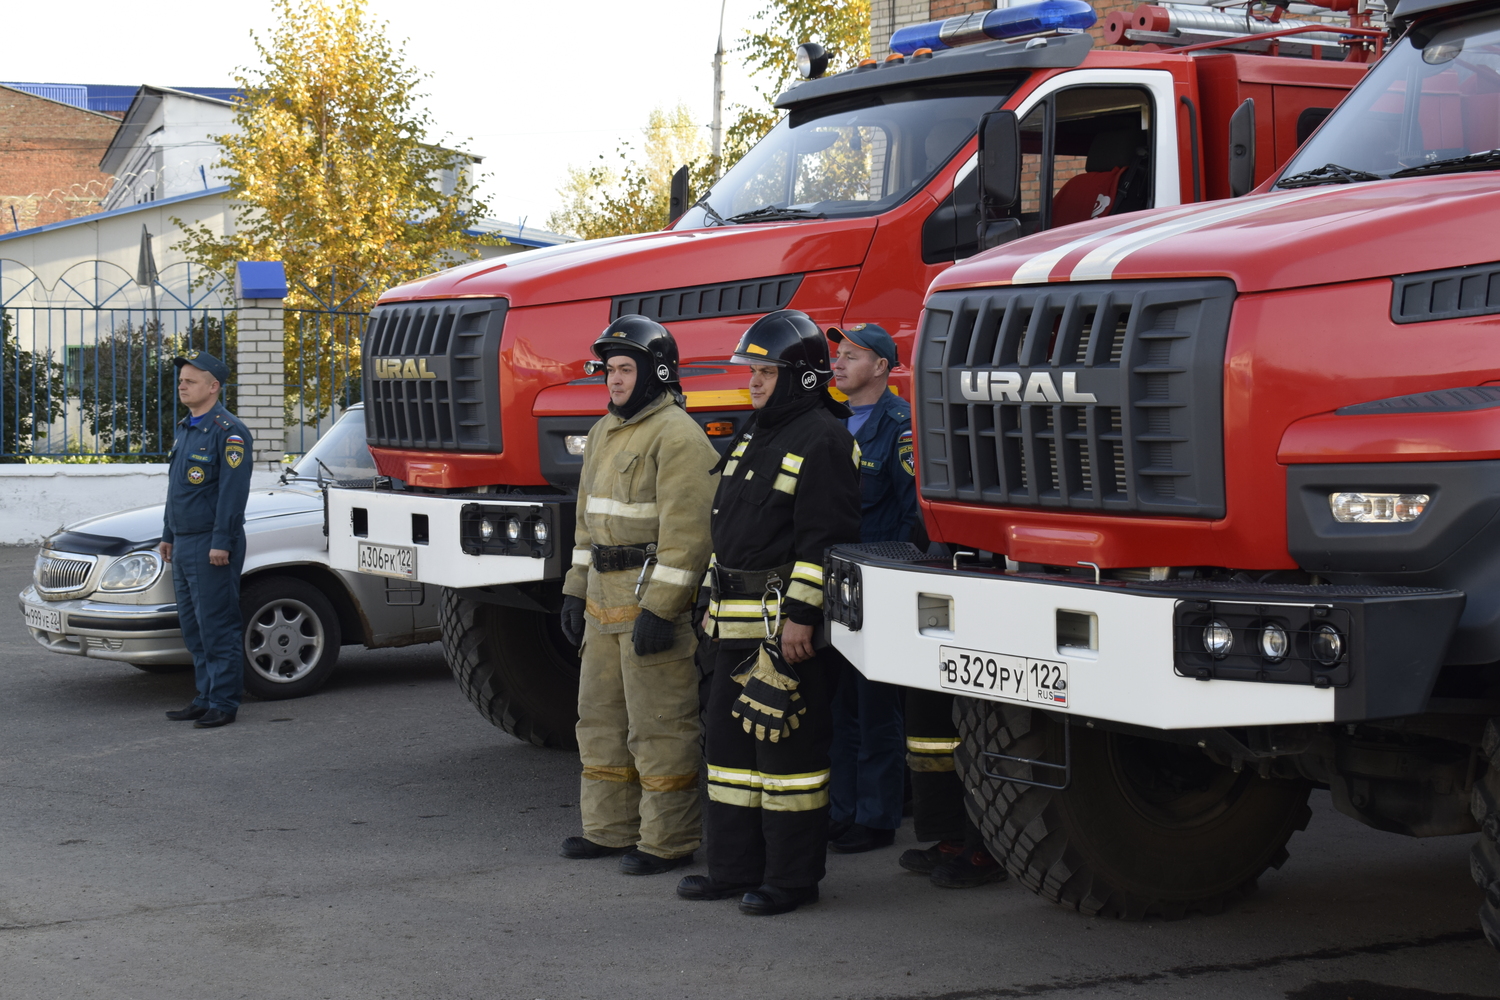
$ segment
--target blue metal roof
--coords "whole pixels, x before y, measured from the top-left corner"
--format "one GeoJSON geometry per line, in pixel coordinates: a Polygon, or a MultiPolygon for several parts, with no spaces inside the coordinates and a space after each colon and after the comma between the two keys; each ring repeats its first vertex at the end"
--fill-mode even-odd
{"type": "Polygon", "coordinates": [[[140,211],[183,202],[211,195],[228,193],[230,187],[226,185],[199,191],[78,217],[46,225],[0,234],[0,242],[87,223],[140,211]]]}
{"type": "MultiPolygon", "coordinates": [[[[1,85],[96,112],[122,114],[128,110],[135,95],[141,88],[137,85],[108,85],[13,82],[0,81],[1,85]]],[[[233,87],[174,87],[173,89],[200,96],[227,101],[232,100],[242,92],[233,87]]]]}

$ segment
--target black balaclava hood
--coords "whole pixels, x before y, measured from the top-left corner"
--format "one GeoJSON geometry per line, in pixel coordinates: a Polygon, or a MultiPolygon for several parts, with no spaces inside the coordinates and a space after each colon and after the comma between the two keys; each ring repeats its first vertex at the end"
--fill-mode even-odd
{"type": "Polygon", "coordinates": [[[622,347],[603,351],[602,359],[607,362],[610,358],[620,356],[632,358],[637,364],[636,382],[631,394],[624,405],[608,404],[609,411],[624,420],[629,420],[659,396],[673,387],[659,380],[656,370],[651,365],[649,356],[638,347],[629,348],[622,347]]]}

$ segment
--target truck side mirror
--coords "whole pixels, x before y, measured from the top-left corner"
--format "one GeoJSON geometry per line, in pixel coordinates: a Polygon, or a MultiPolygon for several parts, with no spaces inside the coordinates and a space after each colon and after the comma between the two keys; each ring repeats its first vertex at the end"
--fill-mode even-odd
{"type": "Polygon", "coordinates": [[[1020,155],[1019,123],[1014,111],[995,111],[986,114],[980,119],[978,154],[978,167],[981,198],[988,208],[1004,211],[1019,201],[1020,155]]]}
{"type": "Polygon", "coordinates": [[[1253,99],[1246,99],[1231,116],[1229,123],[1229,139],[1228,180],[1231,197],[1240,197],[1254,188],[1255,141],[1255,107],[1253,99]]]}
{"type": "Polygon", "coordinates": [[[689,206],[689,169],[688,165],[683,165],[673,174],[670,186],[669,215],[668,226],[674,222],[684,214],[689,206]]]}

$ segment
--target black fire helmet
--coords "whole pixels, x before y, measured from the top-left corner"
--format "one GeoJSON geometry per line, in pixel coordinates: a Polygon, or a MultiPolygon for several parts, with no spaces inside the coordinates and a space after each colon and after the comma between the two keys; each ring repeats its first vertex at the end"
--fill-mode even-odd
{"type": "Polygon", "coordinates": [[[746,365],[772,365],[789,369],[786,390],[790,395],[813,395],[821,393],[831,380],[832,374],[828,343],[821,328],[804,312],[786,309],[770,313],[756,320],[743,334],[731,359],[732,363],[746,365]]]}
{"type": "Polygon", "coordinates": [[[679,352],[673,336],[662,324],[638,314],[627,314],[618,318],[605,329],[592,345],[592,351],[601,362],[590,362],[586,367],[590,374],[602,369],[602,362],[608,355],[622,351],[646,355],[642,370],[654,374],[655,381],[663,385],[676,386],[679,381],[679,352]]]}

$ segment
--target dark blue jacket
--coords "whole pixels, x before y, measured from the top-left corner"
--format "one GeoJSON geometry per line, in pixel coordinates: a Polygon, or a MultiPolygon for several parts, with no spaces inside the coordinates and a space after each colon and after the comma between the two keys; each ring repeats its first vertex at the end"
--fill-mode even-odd
{"type": "Polygon", "coordinates": [[[910,541],[920,517],[916,495],[910,406],[894,393],[886,391],[855,437],[861,451],[860,463],[862,512],[861,542],[910,541]]]}
{"type": "Polygon", "coordinates": [[[232,539],[242,530],[252,471],[252,438],[246,426],[219,402],[193,427],[187,417],[177,424],[170,459],[169,480],[162,540],[171,543],[176,535],[211,532],[210,548],[229,551],[232,539]]]}

